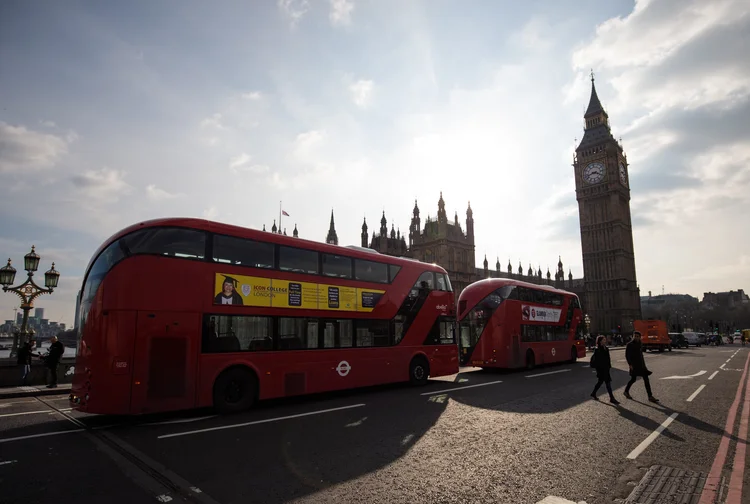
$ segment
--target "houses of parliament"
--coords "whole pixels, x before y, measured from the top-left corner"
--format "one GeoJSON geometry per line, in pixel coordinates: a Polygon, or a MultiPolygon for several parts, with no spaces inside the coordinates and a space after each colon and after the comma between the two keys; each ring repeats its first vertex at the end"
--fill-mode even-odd
{"type": "MultiPolygon", "coordinates": [[[[456,213],[451,221],[447,216],[442,191],[437,204],[437,216],[422,218],[416,200],[407,237],[389,225],[383,211],[378,230],[370,233],[366,220],[362,224],[360,245],[384,254],[437,263],[447,271],[457,296],[470,283],[485,278],[509,278],[564,289],[577,294],[591,322],[591,333],[631,332],[634,320],[641,319],[640,296],[636,278],[630,203],[629,175],[627,158],[620,143],[611,134],[608,115],[600,103],[592,74],[590,100],[584,116],[584,134],[576,149],[573,165],[579,214],[584,278],[573,278],[571,270],[567,275],[560,257],[554,273],[530,266],[525,270],[521,263],[515,270],[510,262],[502,270],[499,257],[491,270],[486,255],[482,267],[476,267],[473,211],[469,202],[463,228],[456,213]]],[[[326,242],[338,245],[338,240],[332,211],[326,242]]],[[[294,236],[298,233],[295,225],[294,236]]]]}

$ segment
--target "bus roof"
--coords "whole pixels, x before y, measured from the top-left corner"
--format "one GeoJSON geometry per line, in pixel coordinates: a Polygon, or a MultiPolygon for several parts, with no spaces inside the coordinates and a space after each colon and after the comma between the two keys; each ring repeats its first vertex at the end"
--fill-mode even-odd
{"type": "Polygon", "coordinates": [[[568,291],[545,285],[540,285],[515,279],[495,278],[490,278],[475,282],[466,287],[461,293],[460,297],[463,298],[464,294],[473,296],[478,295],[483,297],[483,295],[504,286],[520,286],[532,289],[576,296],[576,294],[568,291]]]}
{"type": "Polygon", "coordinates": [[[270,232],[236,226],[198,218],[162,218],[144,221],[134,224],[120,230],[112,235],[102,243],[92,256],[86,269],[87,273],[91,265],[102,250],[118,239],[137,230],[152,227],[182,227],[255,240],[293,247],[302,247],[321,252],[333,254],[403,266],[417,262],[423,265],[426,270],[447,273],[443,268],[433,263],[427,263],[409,258],[396,257],[378,253],[377,251],[354,246],[340,246],[277,234],[270,232]]]}

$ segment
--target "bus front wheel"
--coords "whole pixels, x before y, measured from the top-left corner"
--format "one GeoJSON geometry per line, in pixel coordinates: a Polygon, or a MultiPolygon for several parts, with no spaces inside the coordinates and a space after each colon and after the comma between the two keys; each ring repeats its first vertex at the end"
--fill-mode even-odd
{"type": "Polygon", "coordinates": [[[410,383],[413,385],[424,385],[427,383],[429,375],[429,364],[424,356],[416,356],[411,361],[409,370],[410,376],[410,383]]]}
{"type": "Polygon", "coordinates": [[[243,367],[234,367],[228,369],[221,373],[214,384],[213,393],[213,398],[214,408],[220,413],[233,413],[250,409],[255,402],[257,395],[257,379],[251,371],[243,367]]]}

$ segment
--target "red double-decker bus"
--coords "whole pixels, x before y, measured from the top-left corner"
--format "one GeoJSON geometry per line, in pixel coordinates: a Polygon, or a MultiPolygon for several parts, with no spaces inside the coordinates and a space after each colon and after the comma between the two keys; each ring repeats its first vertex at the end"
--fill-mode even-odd
{"type": "Polygon", "coordinates": [[[575,294],[554,288],[508,279],[487,279],[473,283],[461,292],[458,303],[460,365],[488,368],[532,368],[536,365],[576,360],[586,355],[580,301],[575,294]]]}
{"type": "Polygon", "coordinates": [[[446,271],[436,265],[387,256],[357,247],[341,247],[197,219],[161,219],[136,224],[115,234],[96,251],[86,271],[80,296],[78,348],[70,402],[75,409],[92,413],[133,414],[213,406],[223,413],[247,409],[258,400],[405,381],[421,384],[430,376],[449,375],[458,372],[454,295],[446,271]]]}

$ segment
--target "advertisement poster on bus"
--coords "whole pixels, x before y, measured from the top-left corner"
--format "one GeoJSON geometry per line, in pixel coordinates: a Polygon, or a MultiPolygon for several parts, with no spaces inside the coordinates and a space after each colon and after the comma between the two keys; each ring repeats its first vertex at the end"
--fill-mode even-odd
{"type": "Polygon", "coordinates": [[[261,307],[271,307],[343,311],[372,312],[384,294],[383,290],[364,289],[346,286],[295,281],[231,274],[215,273],[214,304],[221,305],[239,305],[261,307]]]}
{"type": "Polygon", "coordinates": [[[559,322],[562,310],[553,308],[541,307],[529,305],[522,305],[522,320],[526,321],[547,322],[559,322]]]}

